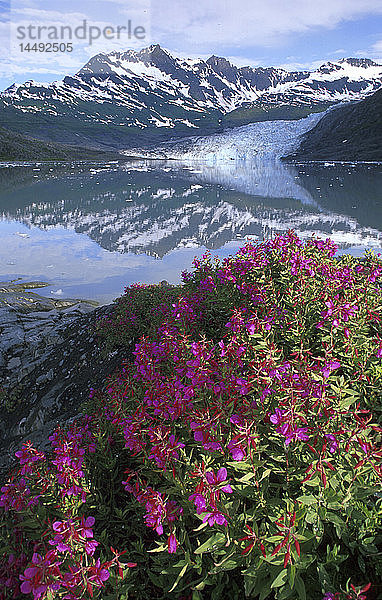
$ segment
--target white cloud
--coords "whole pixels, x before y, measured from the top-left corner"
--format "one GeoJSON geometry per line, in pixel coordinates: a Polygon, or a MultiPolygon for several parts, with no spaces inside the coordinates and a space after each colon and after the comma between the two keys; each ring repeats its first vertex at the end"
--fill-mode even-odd
{"type": "Polygon", "coordinates": [[[379,53],[382,57],[382,40],[379,40],[374,44],[372,48],[374,52],[379,53]]]}
{"type": "Polygon", "coordinates": [[[239,67],[251,66],[252,67],[259,66],[263,66],[264,62],[264,61],[249,58],[238,55],[236,56],[225,56],[231,63],[239,67]]]}
{"type": "Polygon", "coordinates": [[[184,0],[173,0],[169,2],[162,0],[152,0],[152,36],[160,42],[192,49],[199,48],[203,52],[212,47],[237,47],[276,46],[284,41],[285,36],[307,32],[312,29],[323,28],[334,28],[342,22],[355,19],[368,14],[382,14],[382,0],[316,0],[312,3],[308,0],[238,0],[210,0],[206,2],[184,2],[184,0]]]}
{"type": "Polygon", "coordinates": [[[352,56],[357,57],[367,57],[381,64],[382,62],[382,40],[381,40],[374,43],[371,47],[358,49],[352,52],[352,56]]]}
{"type": "Polygon", "coordinates": [[[125,23],[124,16],[118,11],[110,10],[110,16],[103,8],[102,15],[104,19],[94,18],[94,14],[86,10],[76,11],[68,11],[56,9],[53,2],[49,10],[40,8],[38,2],[28,6],[21,6],[21,2],[12,5],[9,23],[0,23],[0,56],[3,60],[0,66],[0,75],[5,78],[10,75],[14,78],[26,80],[39,74],[65,75],[77,72],[91,57],[100,52],[123,51],[129,48],[139,49],[144,45],[148,45],[150,41],[129,37],[127,31],[129,19],[132,23],[132,30],[137,26],[143,26],[148,33],[150,24],[147,12],[141,12],[148,0],[135,0],[135,5],[131,3],[131,11],[125,23]],[[67,42],[72,42],[73,51],[55,52],[27,52],[20,47],[21,42],[25,46],[29,42],[31,46],[48,41],[67,42]],[[68,27],[74,32],[79,26],[83,25],[86,20],[86,40],[78,39],[72,32],[72,41],[68,33],[68,27]],[[100,35],[89,44],[89,27],[98,28],[100,35]],[[56,26],[58,34],[58,40],[49,40],[46,33],[56,26]],[[101,32],[110,27],[114,28],[114,39],[108,39],[101,32]],[[30,39],[28,28],[31,24],[34,28],[31,33],[32,39],[30,39]],[[118,25],[122,27],[120,34],[116,34],[118,25]],[[61,28],[65,28],[64,38],[61,34],[61,28]]]}

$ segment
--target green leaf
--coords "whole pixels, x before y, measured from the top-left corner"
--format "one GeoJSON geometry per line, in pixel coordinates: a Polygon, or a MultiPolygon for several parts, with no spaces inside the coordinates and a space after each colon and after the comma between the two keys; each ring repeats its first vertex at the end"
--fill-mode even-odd
{"type": "Polygon", "coordinates": [[[162,583],[161,579],[152,573],[153,572],[149,569],[147,572],[149,578],[155,586],[160,588],[162,587],[162,583]]]}
{"type": "Polygon", "coordinates": [[[358,499],[364,499],[376,493],[376,488],[372,486],[361,486],[363,487],[359,487],[354,491],[353,492],[353,496],[358,499]]]}
{"type": "Polygon", "coordinates": [[[227,465],[234,468],[238,470],[243,470],[245,471],[252,470],[252,465],[249,463],[245,461],[227,461],[227,465]]]}
{"type": "Polygon", "coordinates": [[[186,571],[188,567],[188,566],[187,562],[183,567],[178,575],[176,580],[171,588],[170,587],[169,593],[173,591],[178,584],[181,578],[182,578],[186,571]]]}
{"type": "Polygon", "coordinates": [[[161,552],[165,550],[167,550],[167,545],[163,544],[161,544],[157,546],[158,547],[151,550],[148,550],[149,553],[156,553],[161,552]]]}
{"type": "Polygon", "coordinates": [[[260,593],[259,600],[264,600],[269,596],[271,592],[271,588],[269,584],[269,580],[266,580],[263,585],[262,589],[260,593]]]}
{"type": "Polygon", "coordinates": [[[248,597],[251,595],[256,585],[256,580],[247,576],[244,576],[244,584],[245,596],[248,597]]]}
{"type": "Polygon", "coordinates": [[[37,520],[35,519],[24,519],[22,523],[23,527],[25,528],[38,529],[40,526],[37,520]]]}
{"type": "Polygon", "coordinates": [[[342,399],[339,403],[339,407],[342,409],[348,409],[351,405],[355,403],[356,399],[355,397],[349,397],[342,399]]]}
{"type": "Polygon", "coordinates": [[[242,477],[237,481],[244,483],[250,481],[254,476],[255,478],[255,473],[251,472],[248,472],[242,477]]]}
{"type": "Polygon", "coordinates": [[[283,569],[277,576],[274,580],[271,585],[271,588],[281,587],[286,581],[288,573],[287,569],[283,569]]]}
{"type": "Polygon", "coordinates": [[[288,565],[288,576],[290,588],[293,589],[294,587],[295,580],[296,574],[296,569],[295,565],[291,564],[293,565],[288,565]]]}
{"type": "Polygon", "coordinates": [[[338,510],[342,508],[342,506],[339,502],[333,501],[335,502],[331,502],[327,504],[328,509],[333,510],[338,510]]]}
{"type": "Polygon", "coordinates": [[[300,600],[306,600],[306,594],[305,585],[302,579],[298,574],[295,579],[295,588],[298,594],[300,600]]]}
{"type": "Polygon", "coordinates": [[[193,530],[195,532],[199,531],[205,528],[208,524],[206,521],[205,523],[201,523],[198,527],[193,530]]]}
{"type": "Polygon", "coordinates": [[[301,502],[302,504],[306,505],[310,505],[317,504],[317,499],[316,497],[312,495],[307,495],[309,496],[300,496],[297,500],[301,502]]]}
{"type": "Polygon", "coordinates": [[[268,537],[266,539],[267,542],[275,543],[279,543],[283,538],[278,535],[279,536],[276,535],[268,537]]]}
{"type": "Polygon", "coordinates": [[[210,552],[215,549],[219,547],[224,543],[226,538],[224,534],[219,532],[212,536],[205,542],[195,550],[195,554],[201,554],[205,552],[210,552]]]}
{"type": "Polygon", "coordinates": [[[219,564],[216,564],[214,568],[209,572],[212,573],[218,573],[223,571],[227,571],[235,569],[239,564],[239,560],[237,559],[228,559],[219,564]]]}
{"type": "Polygon", "coordinates": [[[325,520],[333,523],[343,528],[346,528],[346,525],[344,521],[336,514],[329,511],[326,514],[325,520]]]}
{"type": "Polygon", "coordinates": [[[260,479],[259,478],[259,482],[261,481],[270,475],[271,471],[272,473],[271,469],[265,469],[260,479]]]}

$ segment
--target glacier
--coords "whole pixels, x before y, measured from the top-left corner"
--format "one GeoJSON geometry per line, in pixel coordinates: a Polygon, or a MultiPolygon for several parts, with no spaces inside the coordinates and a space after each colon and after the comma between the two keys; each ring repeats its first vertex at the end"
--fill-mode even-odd
{"type": "Polygon", "coordinates": [[[153,149],[144,150],[140,149],[130,149],[122,152],[130,157],[141,158],[187,160],[195,160],[212,163],[222,161],[237,161],[250,160],[256,157],[269,158],[280,158],[296,150],[299,144],[300,138],[303,134],[315,126],[327,111],[320,113],[315,113],[298,120],[279,120],[258,122],[226,130],[221,133],[204,136],[189,137],[178,140],[171,140],[153,149]]]}

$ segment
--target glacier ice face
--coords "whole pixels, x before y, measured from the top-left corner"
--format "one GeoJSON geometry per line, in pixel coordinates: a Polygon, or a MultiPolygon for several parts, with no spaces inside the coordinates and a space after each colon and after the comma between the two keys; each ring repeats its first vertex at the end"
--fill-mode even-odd
{"type": "Polygon", "coordinates": [[[259,122],[227,130],[221,133],[207,136],[187,138],[177,141],[169,141],[153,150],[130,150],[126,152],[131,156],[146,158],[156,158],[186,160],[196,160],[211,163],[222,161],[241,161],[251,159],[255,157],[270,158],[277,158],[287,155],[297,149],[301,135],[315,126],[325,113],[314,113],[305,118],[297,120],[283,120],[259,122]]]}

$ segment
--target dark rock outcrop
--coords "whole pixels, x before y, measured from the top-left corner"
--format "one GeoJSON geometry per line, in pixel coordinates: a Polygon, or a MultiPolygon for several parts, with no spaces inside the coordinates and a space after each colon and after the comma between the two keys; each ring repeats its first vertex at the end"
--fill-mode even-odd
{"type": "Polygon", "coordinates": [[[60,311],[56,309],[25,312],[5,306],[0,307],[0,400],[1,408],[0,431],[0,480],[4,480],[9,470],[14,464],[14,454],[23,441],[30,440],[40,448],[45,449],[49,443],[48,437],[58,423],[68,422],[80,413],[82,403],[88,398],[90,387],[101,388],[106,378],[118,368],[125,357],[122,351],[106,353],[95,332],[97,320],[108,314],[110,306],[100,307],[94,310],[90,305],[79,304],[60,311]]]}
{"type": "Polygon", "coordinates": [[[382,161],[382,89],[367,98],[359,102],[335,108],[322,118],[317,125],[303,136],[299,149],[292,155],[288,156],[286,160],[307,160],[372,161],[382,161]]]}

